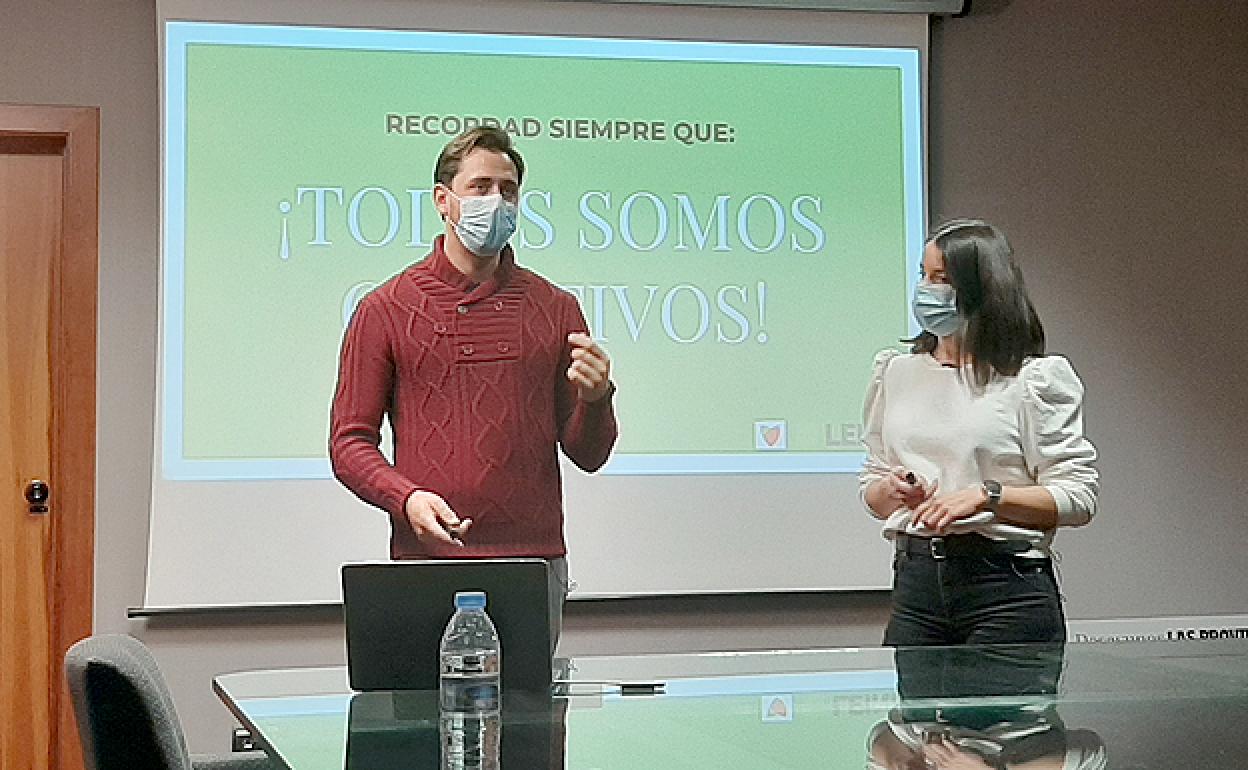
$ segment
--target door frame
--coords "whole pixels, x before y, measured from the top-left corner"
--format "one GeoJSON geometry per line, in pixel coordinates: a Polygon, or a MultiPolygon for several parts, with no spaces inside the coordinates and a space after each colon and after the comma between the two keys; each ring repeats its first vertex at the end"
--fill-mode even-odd
{"type": "Polygon", "coordinates": [[[60,252],[54,265],[50,303],[49,356],[52,371],[51,488],[50,512],[51,549],[49,571],[52,665],[49,681],[62,683],[56,692],[49,692],[58,718],[53,726],[54,767],[68,769],[82,766],[77,729],[62,670],[64,653],[75,641],[89,635],[93,629],[96,436],[96,375],[98,271],[99,108],[91,107],[0,104],[0,141],[20,152],[25,145],[33,152],[55,152],[63,156],[63,207],[60,252]]]}

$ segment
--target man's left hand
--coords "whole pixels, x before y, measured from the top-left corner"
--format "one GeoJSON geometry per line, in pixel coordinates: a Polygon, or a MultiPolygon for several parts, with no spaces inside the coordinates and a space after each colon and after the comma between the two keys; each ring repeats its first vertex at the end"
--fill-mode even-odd
{"type": "Polygon", "coordinates": [[[581,333],[573,333],[567,336],[571,351],[572,364],[567,371],[567,377],[577,388],[579,399],[588,402],[598,401],[607,395],[611,390],[610,373],[610,360],[606,353],[588,335],[581,333]]]}

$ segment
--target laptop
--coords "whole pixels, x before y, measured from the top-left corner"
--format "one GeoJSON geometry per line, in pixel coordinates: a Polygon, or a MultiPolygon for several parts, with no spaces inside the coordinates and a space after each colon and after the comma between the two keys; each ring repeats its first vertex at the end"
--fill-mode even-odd
{"type": "Polygon", "coordinates": [[[349,681],[356,691],[400,690],[437,690],[439,678],[439,645],[444,630],[454,610],[453,599],[457,591],[484,591],[487,596],[486,610],[499,634],[502,653],[502,692],[524,691],[549,694],[552,681],[548,563],[540,558],[494,559],[420,560],[344,564],[341,569],[349,681]]]}

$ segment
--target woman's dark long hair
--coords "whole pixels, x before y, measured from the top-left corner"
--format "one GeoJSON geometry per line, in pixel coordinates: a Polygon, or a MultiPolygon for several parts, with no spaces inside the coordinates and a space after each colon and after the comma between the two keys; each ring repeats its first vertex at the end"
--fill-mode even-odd
{"type": "MultiPolygon", "coordinates": [[[[981,220],[954,219],[937,226],[929,238],[944,255],[946,273],[956,293],[956,304],[959,315],[967,321],[960,341],[962,354],[969,358],[974,382],[982,387],[995,375],[1017,376],[1026,358],[1045,355],[1045,338],[1042,324],[1026,290],[1021,271],[1013,259],[1012,249],[1003,233],[997,228],[981,220]]],[[[912,340],[912,353],[932,353],[937,345],[937,336],[925,331],[912,340]]]]}

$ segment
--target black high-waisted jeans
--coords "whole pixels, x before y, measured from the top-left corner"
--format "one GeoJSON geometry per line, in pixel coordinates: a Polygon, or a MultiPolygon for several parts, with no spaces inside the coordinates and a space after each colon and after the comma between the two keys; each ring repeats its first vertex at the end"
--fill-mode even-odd
{"type": "Polygon", "coordinates": [[[1030,558],[1008,553],[950,555],[943,559],[934,558],[930,553],[895,552],[891,618],[884,636],[885,646],[911,646],[977,644],[1003,644],[1036,642],[1059,643],[1066,641],[1065,620],[1051,559],[1030,558]]]}

